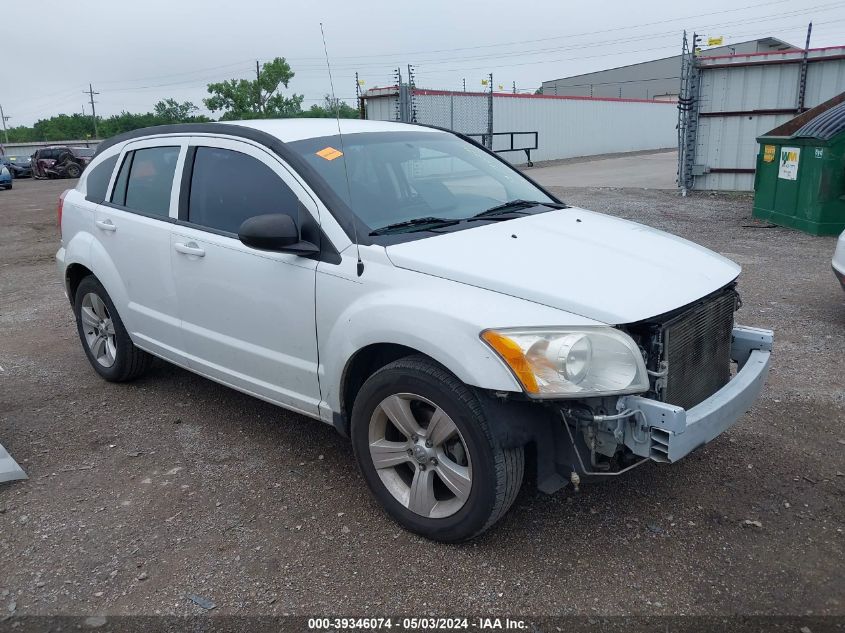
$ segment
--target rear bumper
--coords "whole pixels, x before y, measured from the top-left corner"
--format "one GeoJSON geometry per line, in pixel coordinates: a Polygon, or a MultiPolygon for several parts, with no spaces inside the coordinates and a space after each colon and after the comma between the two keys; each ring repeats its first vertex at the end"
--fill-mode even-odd
{"type": "Polygon", "coordinates": [[[58,250],[55,256],[56,260],[56,269],[57,275],[61,282],[66,297],[70,299],[68,291],[66,275],[65,255],[66,251],[63,245],[58,250]]]}
{"type": "Polygon", "coordinates": [[[774,333],[768,330],[737,326],[733,331],[731,358],[738,363],[739,371],[727,385],[704,401],[688,410],[662,402],[638,396],[627,396],[619,400],[621,406],[634,412],[634,423],[626,426],[624,443],[634,454],[660,462],[675,462],[716,437],[732,426],[751,408],[761,391],[768,373],[774,333]]]}

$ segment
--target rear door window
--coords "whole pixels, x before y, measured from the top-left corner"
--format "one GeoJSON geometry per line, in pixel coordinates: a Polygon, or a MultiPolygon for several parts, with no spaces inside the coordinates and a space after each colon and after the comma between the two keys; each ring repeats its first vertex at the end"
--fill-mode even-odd
{"type": "Polygon", "coordinates": [[[116,182],[112,196],[112,203],[146,214],[161,217],[169,217],[170,200],[176,166],[180,150],[179,146],[169,146],[140,149],[127,153],[116,182]]]}
{"type": "Polygon", "coordinates": [[[237,151],[211,147],[197,147],[193,166],[187,219],[190,223],[223,232],[237,233],[242,222],[257,215],[276,213],[286,213],[299,222],[299,201],[296,195],[272,169],[257,159],[237,151]]]}

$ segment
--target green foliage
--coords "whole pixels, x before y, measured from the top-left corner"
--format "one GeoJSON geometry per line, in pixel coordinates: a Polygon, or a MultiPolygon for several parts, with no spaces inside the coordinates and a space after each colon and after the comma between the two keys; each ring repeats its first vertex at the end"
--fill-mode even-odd
{"type": "Polygon", "coordinates": [[[360,116],[358,109],[338,99],[332,99],[329,95],[325,95],[324,100],[322,105],[316,104],[312,105],[307,111],[302,112],[301,116],[305,117],[322,118],[334,118],[336,115],[336,110],[340,118],[354,119],[360,116]]]}
{"type": "Polygon", "coordinates": [[[262,65],[259,75],[255,80],[235,79],[209,84],[207,88],[211,97],[204,99],[205,106],[213,112],[223,111],[221,120],[229,120],[263,118],[286,118],[300,116],[303,95],[294,94],[287,98],[279,92],[281,86],[287,87],[295,74],[282,56],[262,65]]]}
{"type": "Polygon", "coordinates": [[[198,117],[194,114],[198,111],[198,107],[188,100],[181,104],[170,98],[157,102],[154,106],[154,113],[159,121],[169,123],[176,123],[189,121],[199,118],[208,120],[204,117],[198,117]]]}
{"type": "MultiPolygon", "coordinates": [[[[233,79],[207,85],[210,96],[203,103],[213,112],[222,112],[221,120],[306,117],[333,118],[338,113],[341,118],[359,118],[358,109],[327,94],[321,104],[314,104],[307,110],[302,109],[303,95],[284,96],[280,91],[282,87],[286,89],[295,74],[282,56],[262,65],[259,78],[254,80],[233,79]]],[[[143,127],[188,122],[207,122],[213,120],[197,113],[199,108],[190,101],[180,103],[170,97],[156,102],[152,112],[142,113],[123,112],[106,118],[96,117],[99,138],[106,138],[143,127]]],[[[10,143],[82,140],[95,137],[92,117],[80,114],[61,114],[37,121],[32,127],[22,126],[10,128],[8,134],[10,143]]]]}
{"type": "Polygon", "coordinates": [[[63,114],[46,119],[39,120],[31,127],[23,126],[13,127],[8,130],[9,142],[56,141],[74,139],[84,139],[93,137],[93,122],[90,117],[86,117],[81,114],[77,113],[71,115],[63,114]]]}
{"type": "MultiPolygon", "coordinates": [[[[107,118],[97,117],[97,125],[100,138],[106,138],[136,129],[150,126],[188,122],[207,122],[211,120],[207,117],[195,114],[199,109],[191,102],[179,103],[169,98],[156,103],[153,112],[143,113],[131,113],[125,111],[107,118]]],[[[89,139],[94,137],[93,119],[78,113],[70,115],[62,114],[38,121],[31,127],[21,126],[9,129],[9,142],[45,142],[89,139]]]]}

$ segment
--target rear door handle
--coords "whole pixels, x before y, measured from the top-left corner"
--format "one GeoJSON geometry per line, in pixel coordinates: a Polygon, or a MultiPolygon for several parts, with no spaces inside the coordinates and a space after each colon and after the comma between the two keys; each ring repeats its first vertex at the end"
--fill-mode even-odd
{"type": "Polygon", "coordinates": [[[117,227],[113,224],[111,220],[108,219],[104,220],[96,220],[95,222],[96,226],[102,230],[112,232],[116,231],[117,227]]]}
{"type": "Polygon", "coordinates": [[[174,247],[177,252],[188,255],[193,255],[199,257],[205,257],[205,250],[201,248],[194,242],[189,242],[187,243],[175,243],[174,247]]]}

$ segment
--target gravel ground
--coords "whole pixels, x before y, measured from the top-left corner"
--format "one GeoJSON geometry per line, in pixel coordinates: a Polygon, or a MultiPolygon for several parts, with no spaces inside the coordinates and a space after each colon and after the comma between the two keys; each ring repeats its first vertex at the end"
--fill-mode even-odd
{"type": "Polygon", "coordinates": [[[834,240],[759,225],[750,219],[750,197],[697,195],[684,199],[663,190],[570,189],[558,191],[567,201],[681,234],[743,264],[741,322],[776,330],[776,352],[768,385],[758,405],[738,426],[680,463],[671,466],[647,465],[616,481],[548,497],[526,489],[498,527],[469,545],[438,546],[400,530],[372,502],[357,472],[348,443],[329,428],[162,363],[142,379],[127,385],[106,384],[88,367],[54,269],[56,196],[69,183],[19,181],[0,199],[0,440],[32,477],[27,481],[0,485],[0,614],[199,614],[204,610],[186,597],[191,593],[214,602],[218,614],[519,614],[527,616],[592,614],[724,614],[845,615],[845,491],[843,363],[845,356],[845,296],[829,270],[834,240]]]}

